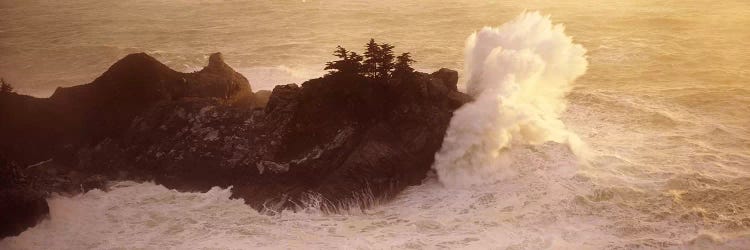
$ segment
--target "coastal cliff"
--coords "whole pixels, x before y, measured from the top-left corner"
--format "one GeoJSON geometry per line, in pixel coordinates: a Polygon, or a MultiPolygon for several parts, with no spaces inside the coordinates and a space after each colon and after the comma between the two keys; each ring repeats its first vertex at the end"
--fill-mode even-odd
{"type": "Polygon", "coordinates": [[[214,186],[233,187],[233,196],[262,212],[277,213],[284,209],[298,209],[313,203],[328,211],[354,207],[365,207],[390,198],[409,185],[419,184],[425,177],[441,144],[453,111],[471,99],[456,89],[458,73],[444,68],[431,74],[415,72],[410,78],[379,80],[353,75],[329,75],[302,83],[276,86],[271,93],[253,93],[247,79],[225,64],[220,54],[210,55],[208,67],[193,73],[176,72],[148,55],[141,53],[126,56],[91,83],[57,90],[50,98],[37,98],[10,93],[0,95],[0,167],[3,172],[0,194],[3,211],[11,211],[0,216],[0,236],[14,235],[35,224],[49,212],[45,199],[52,193],[72,194],[95,188],[106,189],[108,182],[122,180],[151,181],[182,191],[205,191],[214,186]]]}

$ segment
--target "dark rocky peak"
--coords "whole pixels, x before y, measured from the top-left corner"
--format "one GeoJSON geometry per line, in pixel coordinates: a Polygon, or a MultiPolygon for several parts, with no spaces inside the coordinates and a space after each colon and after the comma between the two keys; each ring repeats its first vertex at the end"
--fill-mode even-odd
{"type": "Polygon", "coordinates": [[[173,70],[146,53],[134,53],[126,56],[115,63],[101,76],[94,81],[94,83],[106,83],[112,81],[120,82],[126,80],[151,80],[161,78],[166,78],[170,76],[175,76],[179,74],[179,72],[173,70]]]}
{"type": "Polygon", "coordinates": [[[52,154],[64,145],[85,145],[98,142],[106,138],[116,138],[129,127],[132,119],[157,103],[183,100],[187,98],[198,98],[219,99],[225,102],[235,102],[246,108],[255,105],[254,96],[246,79],[223,62],[219,53],[211,55],[209,64],[203,71],[192,73],[182,73],[171,69],[151,56],[144,53],[134,53],[126,56],[115,63],[105,72],[91,83],[69,87],[59,87],[50,98],[24,98],[20,96],[6,99],[3,106],[12,107],[19,112],[0,112],[0,117],[5,127],[13,128],[0,131],[0,151],[9,152],[18,162],[29,163],[49,159],[52,154]]]}
{"type": "Polygon", "coordinates": [[[213,53],[209,56],[208,65],[202,70],[207,71],[218,71],[231,70],[231,67],[227,65],[224,61],[223,56],[220,52],[215,52],[217,53],[213,53]]]}
{"type": "Polygon", "coordinates": [[[52,99],[71,97],[79,98],[83,95],[88,96],[93,95],[102,96],[113,95],[130,99],[150,102],[167,99],[178,99],[184,97],[216,98],[229,99],[236,98],[253,99],[249,81],[224,62],[221,53],[214,53],[210,55],[208,65],[198,72],[192,73],[183,73],[175,71],[146,53],[134,53],[126,56],[115,63],[104,73],[90,84],[58,88],[53,95],[52,99]]]}
{"type": "Polygon", "coordinates": [[[178,82],[180,73],[171,69],[154,58],[144,53],[135,53],[126,56],[115,63],[105,72],[92,82],[88,84],[69,87],[58,87],[51,97],[54,100],[64,100],[69,99],[76,102],[84,102],[95,99],[107,97],[111,95],[130,97],[134,98],[134,101],[145,95],[158,99],[167,97],[169,94],[165,85],[170,84],[174,85],[178,82]]]}
{"type": "Polygon", "coordinates": [[[250,104],[255,102],[252,93],[252,89],[248,80],[244,76],[237,72],[224,61],[222,54],[217,52],[210,55],[208,65],[198,72],[190,74],[191,77],[187,80],[189,91],[188,96],[209,96],[227,99],[233,99],[237,101],[250,104]]]}
{"type": "Polygon", "coordinates": [[[442,80],[444,85],[449,89],[457,92],[458,73],[457,71],[445,68],[442,68],[430,75],[434,77],[442,80]]]}

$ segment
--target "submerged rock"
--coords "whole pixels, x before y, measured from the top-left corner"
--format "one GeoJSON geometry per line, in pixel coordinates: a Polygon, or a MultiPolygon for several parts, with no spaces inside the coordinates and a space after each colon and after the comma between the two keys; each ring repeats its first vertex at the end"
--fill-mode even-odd
{"type": "MultiPolygon", "coordinates": [[[[102,188],[107,180],[152,180],[171,188],[186,191],[205,191],[214,186],[233,186],[233,196],[240,198],[256,209],[269,212],[298,207],[312,198],[321,200],[323,208],[334,210],[345,204],[366,206],[375,201],[388,199],[409,185],[419,184],[425,177],[441,144],[453,111],[471,99],[456,90],[457,72],[445,69],[431,74],[418,73],[409,81],[377,81],[358,76],[328,76],[307,81],[300,86],[293,84],[276,86],[270,94],[257,101],[247,80],[224,63],[220,54],[211,55],[208,66],[199,72],[186,74],[173,71],[146,54],[134,54],[123,58],[91,84],[59,89],[51,98],[43,99],[14,95],[0,98],[0,118],[11,121],[15,134],[0,131],[0,152],[15,162],[34,162],[53,157],[56,173],[52,175],[26,171],[46,185],[34,186],[43,192],[71,192],[71,186],[102,188]],[[58,119],[56,129],[49,125],[25,126],[58,119]],[[38,111],[39,116],[18,114],[19,110],[38,111]],[[65,185],[59,185],[53,180],[62,176],[69,178],[65,185]],[[32,153],[34,146],[43,144],[42,150],[32,153]]],[[[29,190],[33,185],[19,185],[13,190],[29,190]]],[[[17,214],[24,218],[35,218],[47,212],[40,211],[37,216],[17,214]]]]}

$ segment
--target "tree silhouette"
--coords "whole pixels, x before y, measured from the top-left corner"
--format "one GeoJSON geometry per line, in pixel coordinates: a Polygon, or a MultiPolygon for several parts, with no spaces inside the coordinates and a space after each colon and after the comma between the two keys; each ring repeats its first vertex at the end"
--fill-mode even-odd
{"type": "Polygon", "coordinates": [[[386,43],[379,45],[380,49],[377,58],[378,67],[377,68],[377,79],[384,80],[390,78],[390,74],[394,67],[394,61],[393,63],[394,57],[393,50],[394,46],[386,43]]]}
{"type": "Polygon", "coordinates": [[[395,78],[403,79],[407,79],[413,76],[414,70],[411,66],[412,63],[417,61],[412,59],[410,53],[402,53],[402,54],[396,58],[396,63],[393,70],[392,75],[395,78]]]}
{"type": "Polygon", "coordinates": [[[339,58],[339,60],[328,62],[326,64],[325,70],[330,70],[329,75],[343,74],[350,75],[357,75],[361,74],[362,68],[361,62],[363,59],[363,57],[354,52],[349,51],[344,48],[338,45],[336,50],[333,55],[339,58]]]}
{"type": "Polygon", "coordinates": [[[414,73],[414,69],[410,66],[414,61],[411,57],[410,53],[404,53],[396,58],[393,52],[394,46],[386,43],[382,44],[377,44],[373,38],[365,45],[365,51],[363,56],[339,46],[333,54],[338,60],[327,62],[324,69],[329,71],[328,75],[354,75],[367,77],[375,80],[379,82],[385,82],[394,77],[401,79],[409,79],[414,73]],[[397,62],[393,63],[395,58],[397,62]]]}
{"type": "Polygon", "coordinates": [[[0,80],[0,93],[12,93],[13,91],[13,87],[3,79],[1,77],[0,80]]]}
{"type": "Polygon", "coordinates": [[[380,53],[380,47],[372,37],[369,42],[366,44],[365,49],[364,55],[365,59],[363,63],[363,72],[366,77],[372,78],[376,78],[377,74],[377,66],[379,59],[377,58],[380,53]]]}

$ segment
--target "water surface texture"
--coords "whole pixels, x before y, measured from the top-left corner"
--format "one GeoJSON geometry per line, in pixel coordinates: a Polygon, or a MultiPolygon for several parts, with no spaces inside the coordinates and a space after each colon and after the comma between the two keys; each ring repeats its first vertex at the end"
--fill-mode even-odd
{"type": "Polygon", "coordinates": [[[498,27],[527,10],[549,15],[552,23],[565,25],[564,34],[585,49],[585,73],[568,84],[559,104],[566,108],[552,117],[564,123],[564,130],[582,141],[580,145],[555,137],[532,143],[503,145],[503,154],[513,159],[499,168],[491,168],[499,177],[464,186],[440,182],[441,169],[465,168],[444,163],[421,185],[410,188],[393,200],[365,211],[328,215],[319,212],[314,206],[305,211],[262,215],[230,197],[231,189],[216,188],[206,193],[179,193],[151,183],[118,182],[109,192],[95,190],[75,197],[57,196],[50,199],[51,219],[13,238],[0,241],[0,248],[23,249],[66,248],[70,249],[103,248],[259,248],[426,249],[445,248],[488,249],[714,248],[745,249],[750,248],[750,2],[743,0],[709,1],[648,0],[608,1],[580,0],[550,1],[334,1],[83,0],[75,1],[0,0],[0,75],[13,84],[18,92],[42,97],[51,95],[57,86],[70,86],[89,82],[126,54],[144,51],[180,71],[192,71],[206,65],[208,53],[221,51],[229,64],[245,75],[255,91],[320,76],[336,45],[361,50],[370,38],[394,44],[397,52],[412,52],[418,69],[429,71],[444,67],[460,70],[462,89],[471,84],[464,65],[467,37],[486,26],[498,27]]]}

